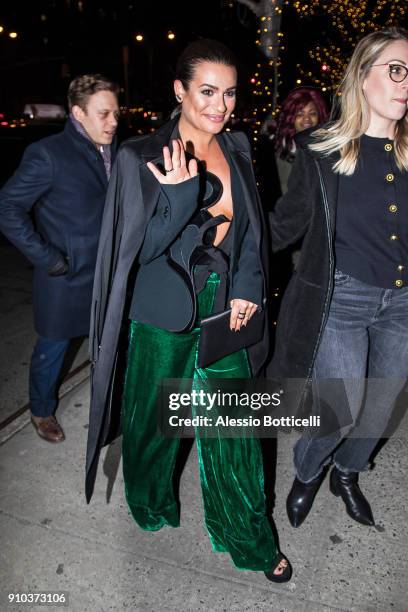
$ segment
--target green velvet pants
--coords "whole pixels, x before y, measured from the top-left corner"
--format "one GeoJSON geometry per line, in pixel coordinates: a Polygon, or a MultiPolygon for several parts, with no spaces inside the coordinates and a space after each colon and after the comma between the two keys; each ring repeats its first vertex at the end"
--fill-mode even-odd
{"type": "MultiPolygon", "coordinates": [[[[184,334],[177,334],[132,320],[131,325],[123,408],[123,465],[126,499],[132,515],[142,529],[157,530],[166,525],[179,526],[179,515],[173,489],[172,477],[180,440],[162,437],[157,430],[157,393],[160,380],[164,378],[192,378],[195,389],[208,378],[248,378],[251,373],[245,350],[228,356],[204,369],[197,369],[196,363],[199,328],[184,334]]],[[[214,550],[229,552],[237,569],[267,571],[271,569],[278,553],[270,525],[266,516],[262,459],[259,440],[252,438],[208,438],[196,436],[201,484],[206,525],[214,550]]],[[[211,314],[219,281],[218,276],[213,272],[198,297],[200,319],[211,314]]]]}

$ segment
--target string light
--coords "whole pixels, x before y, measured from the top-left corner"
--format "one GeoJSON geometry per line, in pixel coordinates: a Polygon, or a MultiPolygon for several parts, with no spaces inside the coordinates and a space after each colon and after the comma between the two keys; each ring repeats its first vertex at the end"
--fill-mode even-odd
{"type": "Polygon", "coordinates": [[[257,72],[249,77],[255,108],[251,124],[255,152],[257,148],[257,135],[256,127],[259,119],[276,118],[280,110],[277,86],[281,85],[280,70],[285,49],[285,35],[283,31],[276,32],[275,16],[279,16],[278,29],[282,11],[294,10],[299,20],[318,18],[325,21],[325,42],[311,49],[305,51],[303,62],[297,64],[293,86],[299,86],[303,84],[314,85],[329,94],[337,89],[354,46],[368,32],[399,24],[404,20],[404,0],[361,0],[357,3],[350,0],[272,0],[268,3],[261,0],[255,4],[249,0],[237,0],[251,9],[259,18],[255,44],[263,50],[265,57],[263,63],[256,65],[257,72]],[[263,15],[260,10],[267,11],[263,15]],[[279,48],[279,55],[275,52],[279,48]]]}
{"type": "MultiPolygon", "coordinates": [[[[322,88],[323,91],[332,91],[337,89],[355,44],[367,33],[400,23],[404,17],[404,0],[384,0],[352,2],[348,0],[332,0],[331,2],[318,0],[301,1],[285,0],[285,6],[294,8],[300,18],[321,17],[326,17],[328,21],[327,37],[329,42],[308,51],[306,57],[310,60],[311,66],[296,65],[300,76],[306,78],[307,82],[322,88]]],[[[295,83],[300,84],[300,77],[295,83]]]]}

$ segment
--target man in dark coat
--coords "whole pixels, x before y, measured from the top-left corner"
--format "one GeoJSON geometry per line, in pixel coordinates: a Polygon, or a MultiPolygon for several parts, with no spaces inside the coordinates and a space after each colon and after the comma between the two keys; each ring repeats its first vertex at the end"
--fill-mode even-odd
{"type": "Polygon", "coordinates": [[[74,79],[69,86],[68,101],[70,116],[62,132],[34,143],[27,147],[20,166],[0,192],[0,228],[7,237],[34,265],[33,292],[34,320],[38,338],[31,359],[29,388],[31,419],[39,435],[48,441],[57,442],[64,440],[64,434],[54,415],[57,404],[57,384],[65,353],[72,338],[88,335],[93,281],[98,242],[107,187],[115,149],[114,140],[119,114],[117,85],[101,75],[84,75],[74,79]]]}

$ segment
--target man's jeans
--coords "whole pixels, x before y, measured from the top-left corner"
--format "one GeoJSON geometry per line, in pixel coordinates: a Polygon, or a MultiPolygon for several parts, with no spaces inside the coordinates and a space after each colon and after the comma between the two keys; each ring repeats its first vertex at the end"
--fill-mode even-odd
{"type": "Polygon", "coordinates": [[[343,472],[357,472],[366,469],[370,456],[386,428],[397,397],[405,385],[408,374],[408,288],[395,289],[384,289],[368,285],[336,270],[334,290],[327,321],[318,350],[314,366],[312,387],[314,403],[321,403],[322,394],[328,396],[328,379],[342,378],[348,401],[348,409],[353,421],[352,425],[328,436],[303,435],[294,447],[294,459],[297,476],[302,482],[309,482],[318,476],[326,465],[332,462],[343,472]]]}
{"type": "Polygon", "coordinates": [[[53,414],[57,405],[57,387],[59,380],[61,369],[70,340],[51,340],[43,337],[39,337],[34,348],[31,359],[29,385],[29,390],[30,408],[33,415],[42,417],[46,417],[53,414]]]}

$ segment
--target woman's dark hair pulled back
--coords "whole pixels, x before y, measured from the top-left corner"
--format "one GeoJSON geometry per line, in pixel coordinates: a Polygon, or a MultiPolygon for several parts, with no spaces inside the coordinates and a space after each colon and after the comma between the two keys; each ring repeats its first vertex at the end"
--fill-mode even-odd
{"type": "Polygon", "coordinates": [[[193,80],[196,67],[202,62],[212,62],[237,68],[237,61],[231,50],[225,45],[218,41],[210,39],[199,39],[189,44],[178,59],[175,78],[181,81],[185,90],[187,90],[191,81],[193,80]]]}

